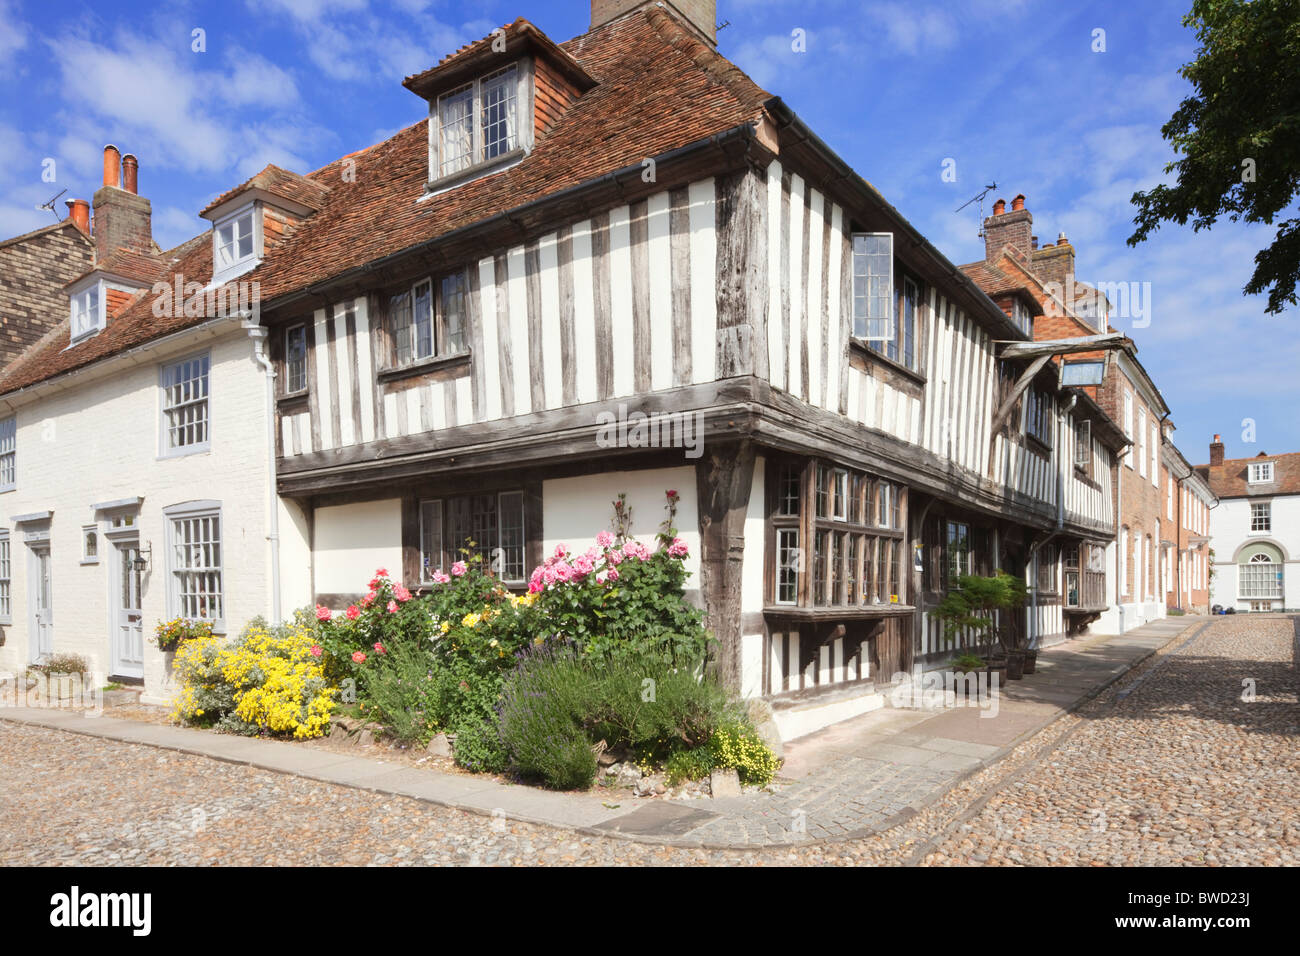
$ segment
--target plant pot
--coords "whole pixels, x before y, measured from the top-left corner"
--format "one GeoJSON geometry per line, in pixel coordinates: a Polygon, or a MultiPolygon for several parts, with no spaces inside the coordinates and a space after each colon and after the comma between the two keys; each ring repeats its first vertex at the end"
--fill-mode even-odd
{"type": "Polygon", "coordinates": [[[1029,650],[1025,652],[1025,660],[1023,668],[1023,674],[1033,674],[1036,670],[1036,663],[1038,654],[1038,650],[1029,650]]]}
{"type": "Polygon", "coordinates": [[[1008,679],[1008,663],[1006,659],[991,660],[986,667],[991,679],[993,674],[997,673],[999,685],[1005,685],[1008,679]]]}
{"type": "Polygon", "coordinates": [[[1006,677],[1010,680],[1018,680],[1022,679],[1024,671],[1025,655],[1024,651],[1017,650],[1008,652],[1006,677]]]}

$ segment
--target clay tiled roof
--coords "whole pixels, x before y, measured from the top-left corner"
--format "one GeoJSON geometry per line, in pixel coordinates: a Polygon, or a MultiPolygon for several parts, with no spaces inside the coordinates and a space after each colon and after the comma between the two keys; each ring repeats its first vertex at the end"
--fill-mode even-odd
{"type": "MultiPolygon", "coordinates": [[[[110,318],[104,330],[70,348],[70,315],[66,317],[45,336],[7,367],[0,376],[0,394],[4,394],[54,376],[83,367],[101,359],[203,321],[203,318],[186,317],[179,308],[170,316],[159,318],[153,314],[151,290],[145,288],[120,315],[110,318]]],[[[159,275],[183,274],[187,280],[210,277],[212,272],[212,243],[209,235],[204,234],[158,257],[159,275]]]]}
{"type": "MultiPolygon", "coordinates": [[[[668,12],[648,6],[559,45],[598,84],[584,92],[544,134],[537,135],[532,152],[512,167],[425,198],[428,173],[427,120],[420,121],[383,142],[340,159],[304,177],[271,167],[212,202],[209,210],[245,188],[296,189],[295,200],[319,208],[241,280],[258,282],[264,303],[578,185],[759,120],[770,96],[668,12]],[[354,176],[341,175],[348,160],[355,165],[354,176]]],[[[137,298],[100,333],[68,350],[67,321],[0,374],[0,395],[204,321],[205,317],[155,318],[148,292],[137,298]]],[[[207,281],[212,273],[210,232],[158,257],[167,273],[181,272],[187,280],[207,281]]]]}
{"type": "Polygon", "coordinates": [[[96,262],[92,268],[65,285],[65,289],[81,281],[90,275],[103,272],[126,279],[141,285],[150,286],[161,278],[168,271],[169,259],[164,255],[148,255],[125,248],[119,248],[101,262],[96,262]]]}
{"type": "Polygon", "coordinates": [[[1207,481],[1212,491],[1219,499],[1277,495],[1300,495],[1300,451],[1271,456],[1263,453],[1252,458],[1226,459],[1219,466],[1197,465],[1195,470],[1207,481]],[[1265,461],[1274,462],[1274,481],[1266,483],[1248,483],[1249,465],[1265,461]]]}
{"type": "Polygon", "coordinates": [[[324,204],[329,191],[328,187],[309,178],[270,164],[245,182],[223,193],[207,205],[199,214],[204,215],[246,190],[258,189],[314,210],[320,209],[324,204]]]}
{"type": "MultiPolygon", "coordinates": [[[[420,201],[428,178],[427,122],[420,121],[358,158],[354,182],[334,182],[326,206],[297,230],[274,265],[266,262],[256,273],[265,302],[544,197],[758,119],[769,95],[670,15],[650,7],[602,26],[561,45],[599,84],[582,95],[546,133],[537,137],[532,152],[515,166],[420,201]]],[[[311,177],[321,182],[323,169],[311,177]]]]}

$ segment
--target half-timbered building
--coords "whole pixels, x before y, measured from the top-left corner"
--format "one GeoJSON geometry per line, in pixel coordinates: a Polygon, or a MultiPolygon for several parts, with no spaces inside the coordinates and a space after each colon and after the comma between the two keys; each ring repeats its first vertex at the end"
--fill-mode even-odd
{"type": "MultiPolygon", "coordinates": [[[[962,573],[1009,569],[1034,585],[1030,608],[1006,623],[1040,644],[1064,637],[1070,602],[1088,592],[1089,543],[1114,537],[1110,473],[1125,439],[1088,395],[1064,387],[1050,356],[1086,346],[1033,341],[1041,304],[1021,287],[992,296],[948,260],[778,98],[761,89],[715,50],[714,4],[594,1],[590,31],[559,45],[521,18],[405,81],[427,116],[389,139],[303,177],[270,167],[204,209],[212,230],[193,247],[204,288],[256,282],[260,301],[239,327],[254,334],[250,369],[264,346],[274,385],[264,414],[249,397],[248,433],[266,425],[277,500],[244,534],[263,539],[272,615],[310,601],[338,609],[358,598],[375,567],[388,567],[415,590],[472,546],[515,588],[557,543],[582,546],[611,524],[613,499],[626,494],[634,535],[648,541],[662,521],[666,490],[677,491],[676,527],[690,549],[691,590],[717,639],[717,672],[736,693],[770,698],[787,738],[878,706],[893,675],[944,663],[953,651],[930,612],[962,573]]],[[[229,463],[255,479],[261,462],[229,463]]]]}

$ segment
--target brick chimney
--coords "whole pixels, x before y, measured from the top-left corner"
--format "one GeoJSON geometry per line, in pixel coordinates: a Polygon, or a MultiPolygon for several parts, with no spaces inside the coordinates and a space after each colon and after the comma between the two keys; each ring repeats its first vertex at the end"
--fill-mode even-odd
{"type": "Polygon", "coordinates": [[[1221,435],[1215,433],[1214,440],[1210,445],[1210,466],[1213,467],[1221,466],[1224,460],[1224,445],[1221,440],[1221,435]]]}
{"type": "Polygon", "coordinates": [[[992,263],[999,258],[1005,246],[1013,246],[1027,262],[1032,253],[1032,215],[1024,206],[1024,195],[1016,195],[1010,212],[1005,212],[1005,201],[1001,199],[995,201],[993,215],[985,219],[983,225],[986,248],[986,261],[992,263]]]}
{"type": "Polygon", "coordinates": [[[120,247],[150,255],[155,252],[151,231],[151,202],[135,193],[138,186],[138,160],[130,154],[123,158],[117,148],[110,144],[104,148],[103,185],[94,195],[94,237],[96,245],[96,262],[103,262],[120,247]],[[125,189],[122,183],[122,175],[125,169],[125,189]]]}
{"type": "Polygon", "coordinates": [[[660,7],[681,20],[711,46],[716,46],[716,0],[591,0],[591,27],[593,28],[616,19],[633,10],[643,7],[660,7]]]}
{"type": "Polygon", "coordinates": [[[1075,275],[1075,251],[1062,231],[1055,245],[1042,246],[1033,252],[1032,270],[1039,281],[1045,284],[1051,282],[1059,283],[1063,287],[1067,287],[1075,275]]]}

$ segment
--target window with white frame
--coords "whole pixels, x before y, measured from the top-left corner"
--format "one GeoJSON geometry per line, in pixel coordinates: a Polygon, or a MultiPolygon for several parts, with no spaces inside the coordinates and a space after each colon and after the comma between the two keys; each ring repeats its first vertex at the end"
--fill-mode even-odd
{"type": "Polygon", "coordinates": [[[1167,519],[1172,520],[1174,517],[1174,484],[1171,474],[1167,479],[1167,490],[1166,513],[1167,519]]]}
{"type": "Polygon", "coordinates": [[[853,235],[853,333],[855,337],[865,340],[877,351],[883,351],[895,339],[893,300],[893,236],[889,233],[861,233],[853,235]]]}
{"type": "Polygon", "coordinates": [[[389,330],[391,345],[391,365],[398,368],[425,360],[461,354],[467,350],[467,303],[468,279],[465,270],[459,270],[435,280],[423,279],[408,291],[391,298],[389,309],[389,330]]]}
{"type": "MultiPolygon", "coordinates": [[[[1130,439],[1134,438],[1134,412],[1133,397],[1132,393],[1126,390],[1123,397],[1124,432],[1126,437],[1130,439]]],[[[1132,466],[1130,457],[1130,468],[1132,466]]]]}
{"type": "Polygon", "coordinates": [[[1131,556],[1129,530],[1125,527],[1121,531],[1117,564],[1118,568],[1118,589],[1120,595],[1126,595],[1128,591],[1128,566],[1131,556]]]}
{"type": "Polygon", "coordinates": [[[307,387],[307,341],[305,324],[300,324],[285,330],[285,392],[291,395],[304,391],[307,387]]]}
{"type": "Polygon", "coordinates": [[[1030,310],[1023,300],[1017,296],[1013,299],[1012,310],[1012,319],[1016,326],[1028,335],[1032,335],[1032,314],[1030,310]]]}
{"type": "Polygon", "coordinates": [[[13,490],[16,486],[16,416],[11,416],[0,421],[0,491],[13,490]]]}
{"type": "Polygon", "coordinates": [[[11,621],[12,608],[11,599],[11,548],[9,531],[0,531],[0,622],[7,623],[11,621]]]}
{"type": "Polygon", "coordinates": [[[1281,567],[1270,554],[1260,551],[1252,554],[1246,562],[1238,566],[1239,596],[1245,598],[1282,598],[1281,567]]]}
{"type": "Polygon", "coordinates": [[[71,310],[71,340],[75,342],[102,330],[105,324],[105,308],[100,283],[96,282],[86,288],[70,296],[71,310]]]}
{"type": "Polygon", "coordinates": [[[1137,451],[1138,469],[1141,476],[1146,477],[1147,473],[1147,434],[1145,418],[1145,409],[1139,408],[1137,412],[1137,433],[1138,447],[1137,451]]]}
{"type": "Polygon", "coordinates": [[[259,259],[260,233],[256,203],[217,221],[214,225],[213,236],[213,281],[218,282],[228,279],[247,271],[256,265],[259,259]]]}
{"type": "Polygon", "coordinates": [[[1256,463],[1251,463],[1249,469],[1249,483],[1264,483],[1273,481],[1274,467],[1274,462],[1258,462],[1256,463]]]}
{"type": "Polygon", "coordinates": [[[437,151],[430,168],[436,171],[435,179],[441,179],[512,153],[523,147],[520,118],[521,71],[515,63],[438,97],[436,108],[436,136],[431,138],[431,146],[437,151]]]}
{"type": "Polygon", "coordinates": [[[525,579],[525,534],[524,495],[521,490],[420,501],[421,580],[428,584],[437,570],[445,571],[456,562],[478,556],[485,571],[490,571],[506,584],[522,584],[525,579]]]}
{"type": "Polygon", "coordinates": [[[82,564],[88,564],[98,563],[99,558],[98,545],[98,528],[94,525],[82,527],[82,539],[83,543],[82,564]]]}
{"type": "Polygon", "coordinates": [[[1159,451],[1160,445],[1157,425],[1153,422],[1150,428],[1150,476],[1151,482],[1154,487],[1158,488],[1159,464],[1159,451]]]}
{"type": "Polygon", "coordinates": [[[163,453],[167,455],[203,450],[209,446],[210,437],[209,420],[209,385],[210,357],[205,354],[163,367],[161,375],[163,398],[163,453]]]}
{"type": "Polygon", "coordinates": [[[1252,502],[1250,506],[1251,510],[1251,523],[1250,530],[1254,533],[1271,531],[1271,502],[1252,502]]]}
{"type": "Polygon", "coordinates": [[[224,623],[223,543],[221,510],[218,502],[196,502],[163,510],[168,522],[168,575],[169,579],[168,610],[170,616],[224,623]]]}

